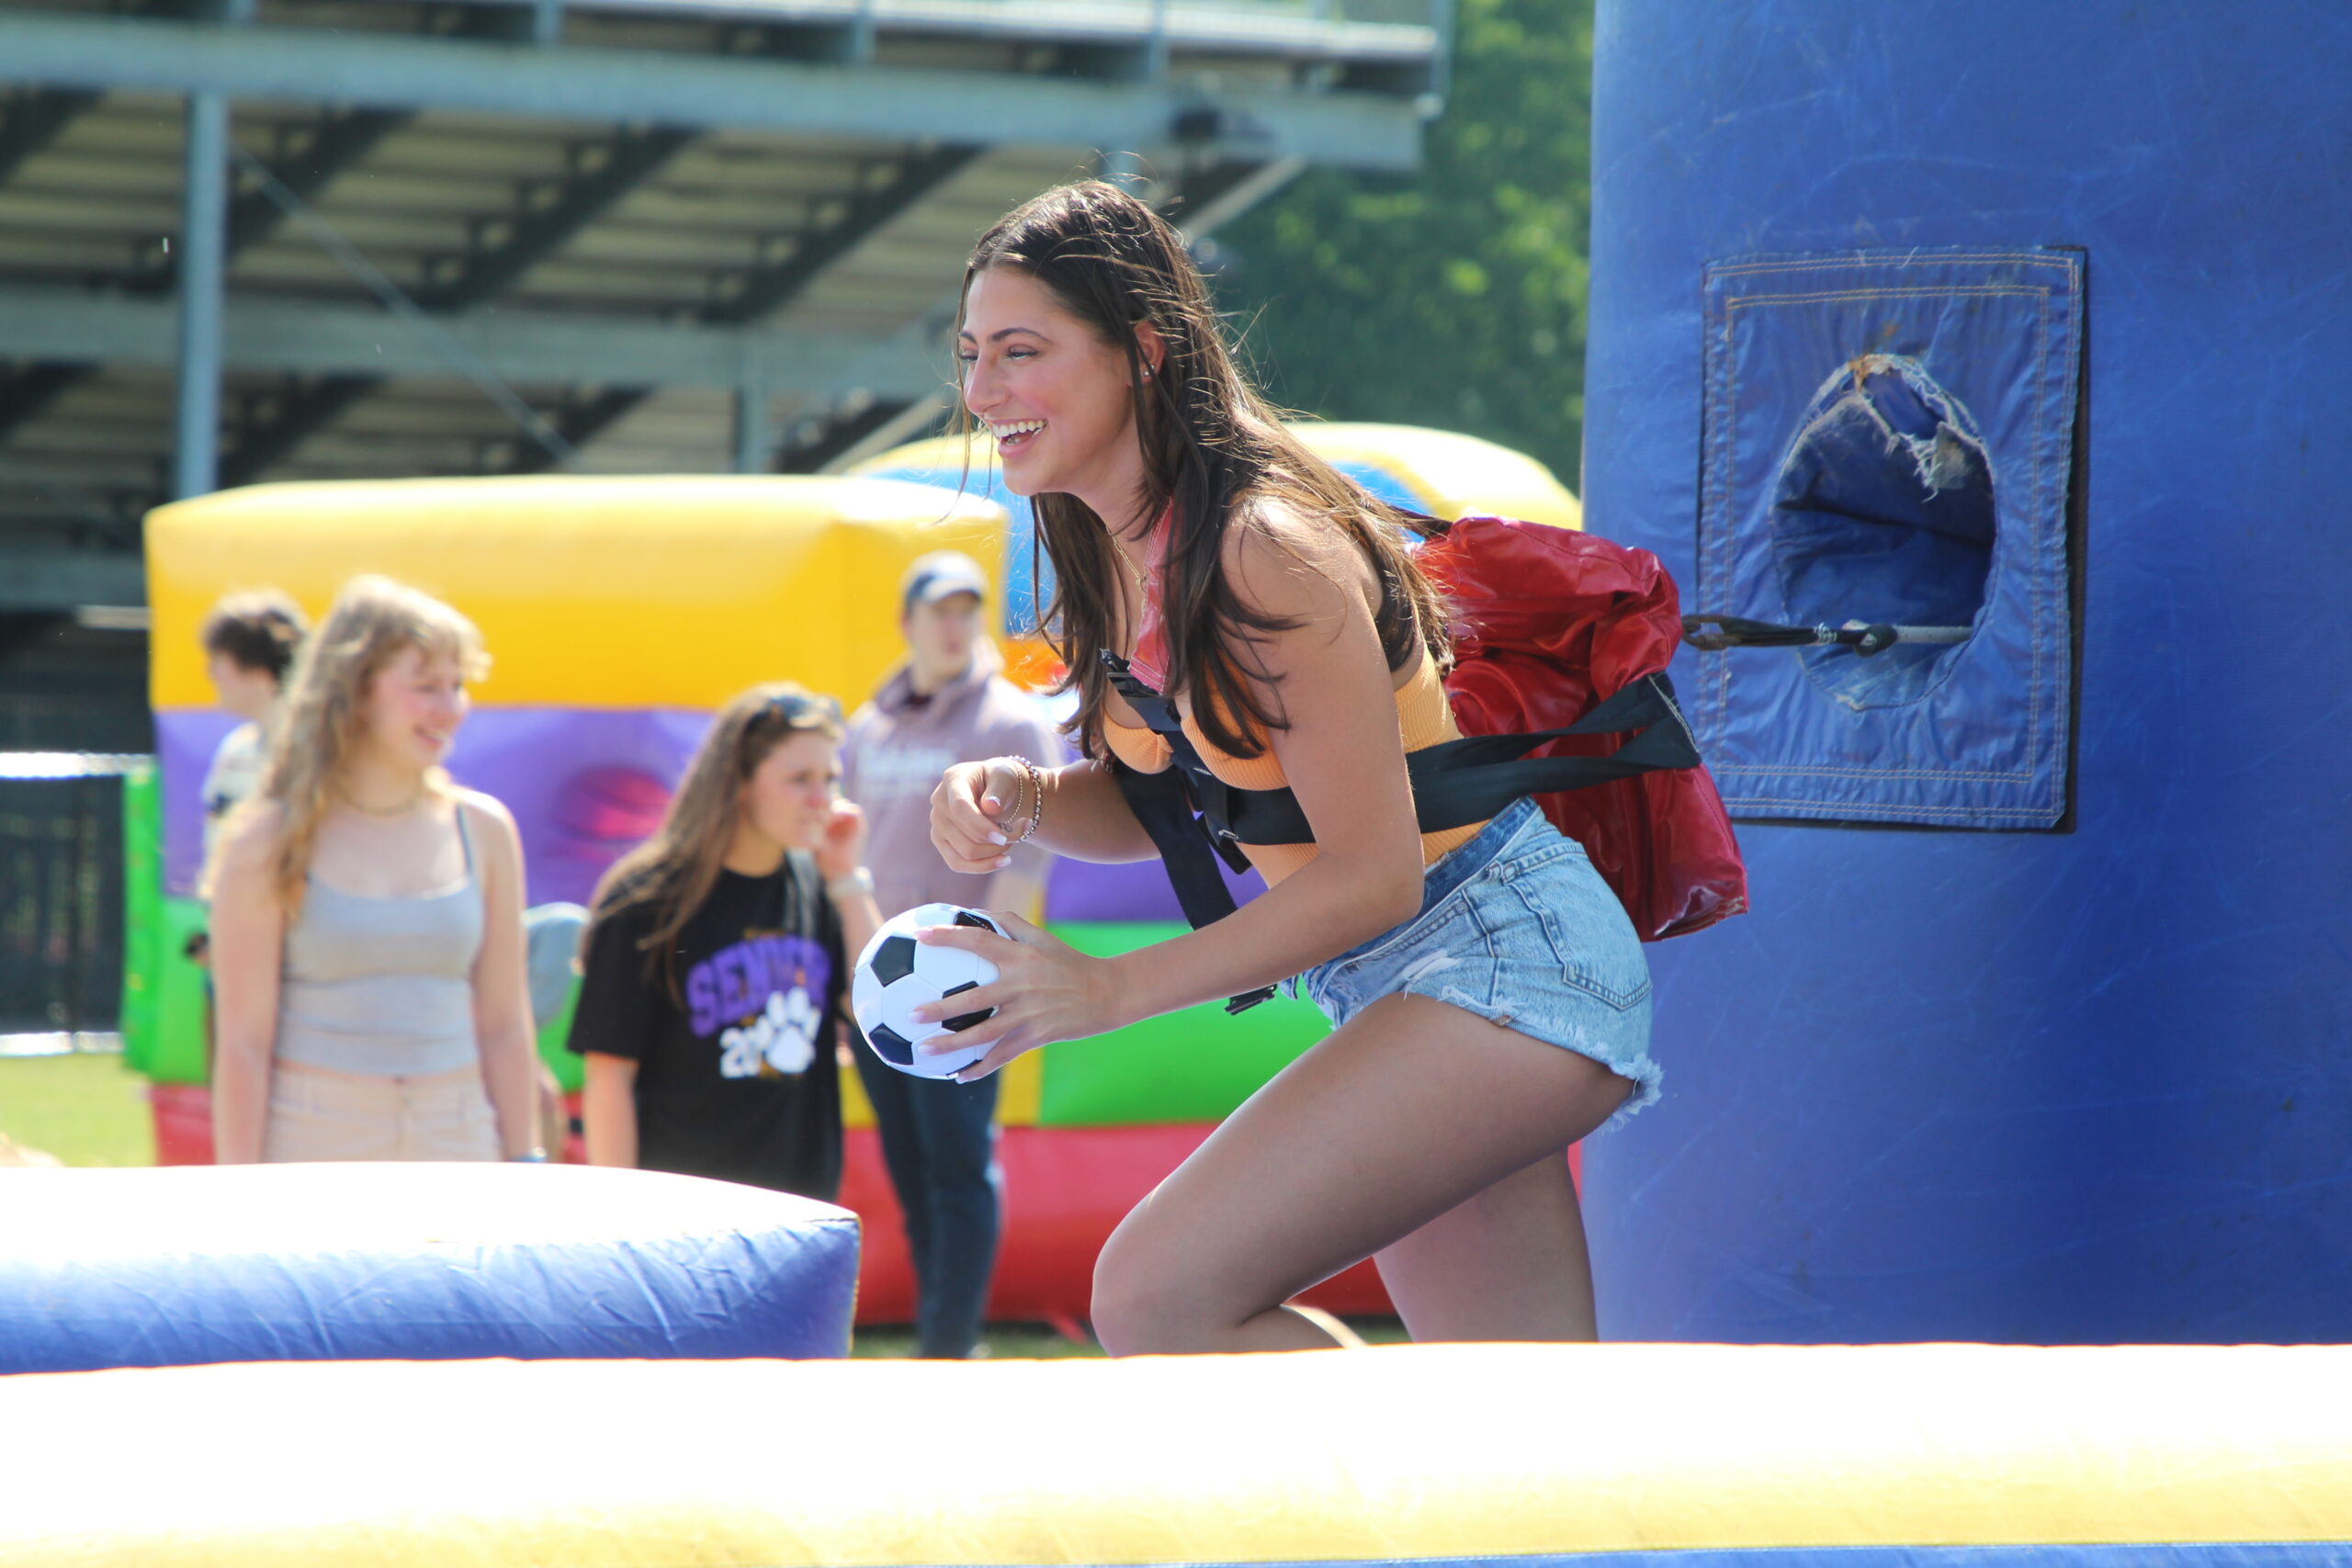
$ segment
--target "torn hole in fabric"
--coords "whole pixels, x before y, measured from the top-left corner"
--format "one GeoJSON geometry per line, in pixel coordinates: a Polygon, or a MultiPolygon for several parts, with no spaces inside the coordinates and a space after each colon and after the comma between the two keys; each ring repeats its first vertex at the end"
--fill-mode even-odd
{"type": "MultiPolygon", "coordinates": [[[[1811,399],[1778,475],[1770,518],[1770,550],[1791,618],[1801,623],[1972,626],[1985,604],[1996,527],[1994,479],[1984,438],[1969,411],[1916,356],[1865,353],[1836,367],[1811,399]]],[[[1811,675],[1842,704],[1855,709],[1914,700],[1926,692],[1940,664],[1965,644],[1902,644],[1867,659],[1838,646],[1801,650],[1811,675]]]]}

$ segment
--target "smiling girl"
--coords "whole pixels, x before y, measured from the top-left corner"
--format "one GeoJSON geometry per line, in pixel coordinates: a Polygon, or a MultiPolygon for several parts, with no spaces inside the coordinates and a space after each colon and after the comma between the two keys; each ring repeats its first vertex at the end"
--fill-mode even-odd
{"type": "Polygon", "coordinates": [[[470,705],[466,687],[488,664],[475,627],[450,606],[382,577],[359,577],[345,586],[299,663],[261,787],[225,824],[212,873],[211,928],[219,1044],[213,1094],[216,1157],[221,1164],[313,1160],[483,1160],[538,1158],[536,1072],[526,975],[521,850],[512,818],[495,799],[452,784],[442,765],[470,705]]]}
{"type": "Polygon", "coordinates": [[[1416,1339],[1578,1339],[1596,1333],[1584,1232],[1564,1152],[1571,1143],[1655,1097],[1646,965],[1629,919],[1585,856],[1522,796],[1487,822],[1422,833],[1405,760],[1457,734],[1442,680],[1449,652],[1444,610],[1407,548],[1400,518],[1301,447],[1238,375],[1181,238],[1148,208],[1112,186],[1091,182],[1051,191],[1003,219],[980,240],[967,268],[959,340],[966,408],[994,434],[1008,488],[1030,497],[1058,580],[1053,630],[1077,691],[1082,761],[1051,771],[1007,758],[949,769],[933,796],[933,838],[951,867],[984,873],[1026,839],[1083,860],[1133,862],[1156,852],[1114,771],[1164,772],[1173,747],[1113,682],[1129,671],[1182,714],[1182,735],[1227,788],[1291,791],[1312,841],[1242,846],[1270,885],[1262,897],[1198,931],[1114,958],[1081,955],[1015,917],[1001,917],[1019,940],[947,929],[924,939],[987,953],[1002,977],[930,1012],[997,1009],[956,1044],[992,1043],[968,1074],[995,1071],[1022,1052],[1295,977],[1335,1028],[1245,1104],[1122,1223],[1098,1259],[1092,1322],[1113,1353],[1294,1348],[1333,1343],[1323,1325],[1283,1303],[1368,1256],[1416,1339]]]}
{"type": "Polygon", "coordinates": [[[582,987],[568,1044],[585,1058],[584,1123],[591,1164],[669,1170],[827,1198],[836,1195],[842,1161],[837,1055],[848,962],[878,926],[863,813],[840,798],[842,717],[835,703],[787,683],[746,692],[716,716],[655,835],[611,868],[599,886],[584,950],[582,987]]]}

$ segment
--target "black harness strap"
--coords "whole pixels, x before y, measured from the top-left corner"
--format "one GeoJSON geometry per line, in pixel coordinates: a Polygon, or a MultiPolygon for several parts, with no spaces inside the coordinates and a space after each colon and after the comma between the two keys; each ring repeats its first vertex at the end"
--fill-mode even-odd
{"type": "MultiPolygon", "coordinates": [[[[1619,691],[1573,725],[1542,731],[1467,737],[1408,754],[1419,831],[1434,834],[1487,819],[1521,795],[1572,791],[1657,771],[1696,766],[1702,759],[1663,672],[1641,678],[1619,691]],[[1530,758],[1525,754],[1556,739],[1624,733],[1631,737],[1611,755],[1530,758]]],[[[1133,675],[1125,661],[1105,652],[1103,658],[1114,685],[1151,729],[1168,741],[1206,831],[1228,862],[1242,869],[1238,845],[1312,843],[1313,831],[1292,790],[1239,790],[1215,777],[1185,735],[1172,704],[1133,675]]]]}
{"type": "MultiPolygon", "coordinates": [[[[1196,930],[1234,912],[1237,905],[1217,870],[1212,846],[1238,873],[1250,867],[1232,834],[1204,828],[1207,809],[1215,808],[1221,822],[1230,789],[1208,772],[1165,698],[1129,674],[1125,661],[1105,652],[1114,683],[1154,731],[1169,737],[1178,764],[1157,773],[1140,772],[1114,758],[1111,771],[1126,802],[1157,847],[1187,921],[1196,930]]],[[[1276,988],[1268,985],[1227,999],[1226,1010],[1234,1014],[1272,998],[1276,988]]]]}
{"type": "MultiPolygon", "coordinates": [[[[1113,774],[1127,803],[1157,847],[1187,921],[1196,930],[1234,912],[1238,907],[1216,868],[1216,859],[1188,797],[1187,778],[1176,768],[1144,773],[1113,759],[1113,774]]],[[[1267,986],[1227,999],[1227,1011],[1237,1013],[1272,997],[1275,987],[1267,986]]]]}
{"type": "MultiPolygon", "coordinates": [[[[1539,731],[1462,738],[1407,755],[1419,832],[1441,832],[1489,819],[1521,796],[1580,789],[1662,770],[1696,766],[1701,756],[1662,672],[1634,681],[1571,726],[1539,731]],[[1624,733],[1630,738],[1611,755],[1534,758],[1525,754],[1556,739],[1624,733]]],[[[1312,843],[1313,830],[1293,791],[1236,789],[1215,775],[1183,730],[1173,703],[1134,675],[1127,661],[1104,649],[1102,657],[1113,686],[1170,749],[1174,765],[1157,773],[1143,773],[1114,761],[1113,776],[1160,853],[1186,918],[1196,929],[1233,912],[1236,907],[1210,856],[1211,848],[1238,872],[1250,864],[1239,846],[1312,843]]],[[[1227,1011],[1238,1012],[1272,995],[1271,986],[1228,1000],[1227,1011]]]]}

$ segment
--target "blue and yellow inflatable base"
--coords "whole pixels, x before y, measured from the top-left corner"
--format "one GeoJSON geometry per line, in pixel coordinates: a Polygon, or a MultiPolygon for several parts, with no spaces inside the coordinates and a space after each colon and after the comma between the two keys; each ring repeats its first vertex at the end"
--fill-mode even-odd
{"type": "Polygon", "coordinates": [[[2035,1564],[2052,1568],[2342,1561],[2352,1556],[2352,1348],[2031,1349],[1956,1346],[1807,1348],[1476,1346],[1111,1362],[543,1362],[258,1364],[0,1378],[0,1430],[12,1435],[0,1518],[0,1564],[221,1568],[546,1564],[601,1568],[901,1568],[905,1565],[1639,1563],[1666,1568],[2035,1564]],[[147,1434],[196,1438],[131,1486],[109,1457],[147,1434]]]}

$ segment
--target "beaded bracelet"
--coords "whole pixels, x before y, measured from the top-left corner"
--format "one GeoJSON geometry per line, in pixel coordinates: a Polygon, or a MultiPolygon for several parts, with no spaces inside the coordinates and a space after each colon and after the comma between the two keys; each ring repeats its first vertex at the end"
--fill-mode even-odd
{"type": "MultiPolygon", "coordinates": [[[[1016,755],[1009,759],[1022,765],[1025,774],[1025,788],[1029,797],[1029,818],[1020,835],[1008,840],[1006,848],[1026,841],[1035,834],[1042,819],[1043,794],[1042,773],[1035,763],[1024,756],[1016,755]]],[[[1017,802],[1014,815],[1019,815],[1017,802]]]]}

